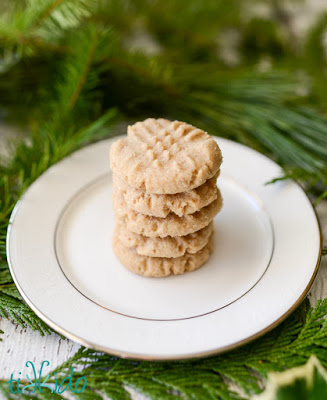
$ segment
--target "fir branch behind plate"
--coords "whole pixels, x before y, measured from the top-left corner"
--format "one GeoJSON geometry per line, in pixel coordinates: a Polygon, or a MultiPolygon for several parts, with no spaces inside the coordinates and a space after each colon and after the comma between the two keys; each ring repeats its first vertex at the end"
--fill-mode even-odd
{"type": "MultiPolygon", "coordinates": [[[[311,354],[316,354],[323,366],[327,367],[327,322],[324,318],[327,314],[327,301],[319,301],[314,309],[308,307],[308,301],[304,302],[296,312],[277,328],[257,341],[225,354],[209,358],[191,361],[169,362],[153,362],[125,360],[88,349],[82,348],[71,358],[54,370],[58,382],[69,375],[74,366],[74,379],[73,388],[77,379],[83,376],[87,378],[86,390],[73,397],[84,400],[109,398],[113,400],[121,400],[130,399],[130,388],[152,400],[173,399],[192,399],[201,400],[208,399],[217,400],[248,399],[254,394],[262,392],[262,384],[270,371],[279,371],[305,364],[311,354]]],[[[25,395],[14,395],[9,392],[7,383],[1,382],[0,389],[12,400],[32,397],[30,392],[25,395]]],[[[42,394],[34,393],[32,398],[44,399],[50,392],[42,394]]],[[[51,372],[47,383],[54,382],[51,372]]],[[[66,398],[66,392],[61,397],[66,398]]]]}

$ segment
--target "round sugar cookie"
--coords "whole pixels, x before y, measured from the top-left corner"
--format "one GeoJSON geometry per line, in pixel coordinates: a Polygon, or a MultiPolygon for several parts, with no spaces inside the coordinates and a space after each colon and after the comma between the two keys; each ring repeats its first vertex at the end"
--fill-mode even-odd
{"type": "Polygon", "coordinates": [[[221,151],[213,138],[202,130],[183,122],[149,118],[142,122],[138,122],[128,128],[128,136],[113,143],[110,150],[110,164],[113,171],[119,178],[132,187],[145,190],[150,193],[159,194],[173,194],[188,191],[200,186],[217,173],[222,161],[221,151]]]}
{"type": "Polygon", "coordinates": [[[187,253],[181,257],[173,258],[148,257],[137,254],[134,249],[124,246],[120,240],[115,236],[113,240],[113,249],[118,259],[126,268],[135,273],[147,277],[164,277],[171,274],[178,275],[198,269],[200,267],[208,260],[209,256],[213,249],[213,241],[211,236],[206,246],[195,254],[191,254],[187,253]]]}
{"type": "Polygon", "coordinates": [[[218,196],[218,190],[216,185],[216,181],[219,174],[219,170],[215,175],[215,176],[209,179],[202,185],[189,191],[175,194],[153,194],[141,189],[136,189],[128,185],[115,174],[113,176],[114,190],[118,192],[118,195],[123,197],[128,207],[136,212],[160,218],[165,218],[168,214],[173,213],[181,217],[188,214],[191,214],[212,203],[218,196]]]}
{"type": "Polygon", "coordinates": [[[148,237],[131,232],[127,230],[125,225],[120,223],[117,221],[114,234],[121,242],[125,247],[135,250],[137,254],[150,257],[156,257],[175,258],[183,256],[187,253],[192,254],[196,253],[206,246],[213,231],[213,225],[212,221],[208,226],[200,230],[185,236],[158,238],[160,237],[154,238],[148,237]]]}
{"type": "Polygon", "coordinates": [[[222,199],[219,189],[218,191],[218,198],[207,206],[194,213],[180,217],[175,214],[170,214],[165,218],[154,217],[135,212],[135,211],[128,208],[123,197],[114,192],[113,195],[113,205],[118,221],[125,225],[127,230],[145,236],[151,237],[184,236],[197,231],[208,225],[222,208],[222,199]]]}

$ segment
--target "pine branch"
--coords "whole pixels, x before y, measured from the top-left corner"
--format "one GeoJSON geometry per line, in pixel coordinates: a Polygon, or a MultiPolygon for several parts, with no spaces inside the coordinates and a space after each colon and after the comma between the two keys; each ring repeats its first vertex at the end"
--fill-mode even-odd
{"type": "MultiPolygon", "coordinates": [[[[299,107],[297,103],[307,101],[296,94],[300,82],[293,75],[272,73],[266,74],[222,71],[216,63],[187,66],[182,58],[178,64],[172,64],[162,55],[156,57],[136,54],[123,48],[113,34],[114,28],[107,29],[94,20],[85,27],[80,24],[65,38],[65,45],[69,55],[63,63],[56,73],[63,78],[65,91],[62,96],[68,104],[61,103],[63,108],[68,109],[76,104],[76,94],[85,106],[76,111],[77,120],[89,112],[94,113],[114,104],[130,115],[160,115],[164,113],[172,118],[186,120],[206,129],[211,133],[235,139],[256,148],[272,157],[284,167],[286,176],[294,179],[301,180],[322,199],[326,196],[327,178],[326,174],[327,166],[326,144],[327,120],[312,109],[299,107]],[[88,90],[88,80],[97,90],[88,90]],[[107,41],[111,46],[104,46],[100,44],[107,41]],[[88,101],[86,94],[92,98],[97,101],[88,101]],[[78,93],[85,87],[85,93],[78,93]],[[67,82],[72,83],[70,88],[67,82]]],[[[145,16],[154,21],[159,5],[150,5],[144,0],[144,4],[134,11],[134,17],[149,6],[145,16]]],[[[186,12],[184,16],[191,25],[197,17],[191,3],[185,8],[186,12]]],[[[207,17],[212,5],[209,0],[200,11],[207,17]]],[[[183,18],[178,14],[174,15],[176,26],[180,26],[183,18]]],[[[57,107],[52,108],[51,114],[63,113],[56,100],[57,107]]],[[[169,13],[162,19],[161,24],[168,24],[169,13]]],[[[48,113],[43,109],[39,115],[41,120],[48,113]]],[[[63,26],[59,26],[55,31],[64,34],[63,26]]],[[[128,19],[133,12],[127,8],[128,19]]],[[[41,95],[40,103],[47,103],[41,95]]],[[[8,98],[4,92],[2,98],[8,98]]],[[[93,15],[99,17],[95,10],[93,15]]],[[[209,28],[208,37],[212,34],[209,28]]]]}
{"type": "MultiPolygon", "coordinates": [[[[0,217],[2,222],[0,226],[0,261],[4,261],[6,256],[5,251],[5,237],[10,215],[14,205],[17,200],[31,183],[36,179],[50,166],[88,142],[96,140],[109,135],[106,127],[116,119],[117,114],[115,110],[111,109],[97,120],[78,130],[74,121],[69,124],[67,121],[69,114],[64,115],[64,122],[67,130],[57,137],[57,141],[53,140],[59,123],[59,119],[39,125],[32,138],[32,143],[22,142],[15,150],[15,154],[8,164],[0,165],[1,176],[0,183],[0,217]]],[[[46,325],[36,316],[22,300],[12,281],[9,271],[5,269],[0,272],[0,315],[4,317],[9,318],[23,326],[28,326],[39,331],[41,334],[50,332],[46,325]]],[[[79,93],[81,93],[80,79],[76,79],[79,86],[79,93]]],[[[60,101],[65,101],[65,97],[61,96],[60,101]]],[[[86,76],[83,69],[84,82],[86,76]]],[[[59,88],[63,89],[62,83],[59,88]]]]}
{"type": "MultiPolygon", "coordinates": [[[[54,11],[57,8],[66,0],[51,0],[48,2],[42,2],[42,7],[39,14],[35,16],[34,20],[32,24],[33,28],[37,27],[41,24],[43,20],[48,18],[54,11]]],[[[30,8],[34,4],[30,2],[30,8]]]]}
{"type": "Polygon", "coordinates": [[[46,333],[50,333],[51,331],[46,324],[41,321],[27,305],[20,300],[12,296],[7,295],[1,292],[0,297],[0,316],[4,318],[9,318],[19,325],[23,327],[28,326],[35,330],[39,331],[42,336],[46,333]]]}
{"type": "Polygon", "coordinates": [[[304,399],[319,400],[326,398],[327,394],[327,372],[321,365],[316,357],[312,356],[306,364],[299,367],[293,368],[283,372],[269,374],[266,391],[255,398],[255,400],[277,400],[281,399],[294,400],[304,399]]]}
{"type": "Polygon", "coordinates": [[[6,318],[10,318],[16,323],[23,327],[30,326],[33,330],[37,330],[42,336],[46,333],[50,333],[51,331],[46,324],[42,322],[26,304],[22,300],[15,285],[14,284],[10,273],[5,263],[0,263],[0,316],[6,318]]]}
{"type": "Polygon", "coordinates": [[[276,74],[240,73],[223,73],[213,65],[184,66],[176,68],[171,65],[163,66],[160,59],[153,59],[152,64],[142,57],[129,55],[120,62],[116,59],[109,59],[108,66],[110,70],[110,86],[123,86],[122,80],[134,81],[134,87],[130,98],[125,98],[120,102],[119,94],[115,98],[127,113],[140,112],[147,116],[147,111],[161,117],[163,113],[171,117],[190,122],[205,129],[213,135],[224,136],[244,143],[271,156],[285,168],[285,173],[294,179],[302,178],[311,188],[315,188],[320,196],[327,188],[327,118],[319,115],[314,109],[297,105],[299,98],[295,93],[299,84],[298,80],[285,73],[276,74]],[[118,81],[113,83],[116,73],[114,65],[119,65],[118,81]]]}
{"type": "Polygon", "coordinates": [[[259,84],[260,78],[252,78],[230,79],[225,85],[220,83],[218,75],[210,88],[206,87],[205,83],[195,84],[174,104],[174,112],[185,119],[203,127],[213,134],[221,136],[231,137],[269,155],[285,168],[286,174],[294,179],[300,176],[308,185],[312,181],[321,186],[320,194],[326,191],[327,183],[327,119],[318,114],[314,110],[290,104],[291,97],[288,91],[292,86],[295,91],[296,85],[286,76],[273,77],[275,76],[263,76],[259,84]],[[273,90],[270,86],[277,77],[276,86],[273,90]]]}
{"type": "Polygon", "coordinates": [[[85,65],[77,85],[76,84],[75,89],[71,96],[70,100],[68,104],[68,109],[70,110],[74,107],[79,96],[85,84],[90,67],[95,53],[97,41],[97,37],[96,33],[94,33],[91,38],[92,39],[90,43],[89,51],[86,54],[86,58],[85,65]]]}
{"type": "Polygon", "coordinates": [[[11,4],[2,16],[0,26],[0,44],[7,46],[13,57],[17,56],[20,57],[24,55],[30,56],[39,50],[46,50],[46,49],[58,51],[61,45],[60,41],[64,36],[67,30],[80,25],[83,20],[90,16],[92,10],[96,9],[97,2],[90,0],[44,0],[41,2],[28,0],[24,6],[11,4]]]}
{"type": "MultiPolygon", "coordinates": [[[[271,371],[282,371],[288,368],[304,365],[312,354],[316,354],[323,366],[327,367],[327,322],[325,318],[327,314],[327,301],[319,301],[314,309],[309,309],[307,302],[303,303],[297,311],[280,326],[260,339],[251,344],[225,354],[209,358],[192,361],[168,362],[142,362],[121,359],[88,349],[82,348],[70,359],[64,363],[55,370],[58,381],[69,375],[71,368],[74,367],[74,377],[74,381],[84,375],[87,379],[87,391],[77,394],[75,398],[86,400],[91,398],[102,399],[106,396],[113,400],[121,400],[130,399],[128,388],[132,388],[151,399],[208,399],[219,400],[244,399],[262,391],[262,385],[271,371]],[[230,382],[237,386],[239,392],[244,394],[238,394],[231,388],[230,382]]],[[[6,383],[0,383],[0,390],[6,390],[6,383]]],[[[41,399],[38,394],[35,399],[41,399]]],[[[11,399],[18,399],[15,395],[11,399]]]]}
{"type": "Polygon", "coordinates": [[[325,107],[326,101],[326,96],[327,84],[325,72],[326,65],[324,37],[327,27],[327,12],[322,13],[309,31],[307,36],[305,37],[304,46],[305,52],[304,50],[305,65],[312,79],[314,87],[314,94],[317,102],[321,107],[321,102],[323,102],[325,107]]]}
{"type": "MultiPolygon", "coordinates": [[[[6,257],[5,250],[5,238],[10,215],[17,200],[22,195],[29,185],[51,166],[75,150],[88,143],[106,137],[109,133],[107,127],[115,121],[117,116],[117,111],[111,108],[99,117],[99,113],[94,92],[98,81],[97,72],[92,66],[96,60],[98,48],[102,48],[111,46],[110,33],[106,30],[99,35],[96,27],[91,24],[69,38],[68,44],[74,50],[76,46],[78,51],[73,51],[59,62],[56,79],[51,89],[40,95],[40,103],[36,112],[31,114],[33,129],[29,142],[21,142],[15,149],[14,155],[6,161],[0,162],[0,261],[4,262],[6,257]]],[[[15,287],[7,269],[0,272],[0,315],[9,318],[23,326],[29,326],[41,333],[50,331],[45,324],[26,306],[15,287]]],[[[54,6],[60,6],[58,2],[49,0],[45,9],[39,15],[38,24],[54,11],[54,6]]]]}
{"type": "Polygon", "coordinates": [[[89,71],[94,60],[99,39],[98,37],[97,28],[91,24],[81,30],[68,39],[68,43],[72,51],[61,64],[58,73],[62,80],[62,84],[58,83],[56,99],[53,109],[53,111],[58,113],[57,109],[59,105],[59,112],[68,112],[73,109],[77,101],[81,96],[82,91],[86,86],[86,91],[96,88],[96,80],[95,71],[89,71]]]}
{"type": "MultiPolygon", "coordinates": [[[[31,145],[23,143],[17,148],[15,156],[9,165],[0,168],[6,178],[0,179],[0,199],[8,205],[0,210],[0,214],[2,223],[0,227],[0,237],[5,237],[10,215],[14,204],[30,184],[42,174],[49,167],[81,146],[92,141],[108,136],[107,124],[112,124],[116,118],[117,114],[115,110],[110,110],[94,122],[76,132],[72,132],[69,138],[63,137],[53,144],[53,137],[47,133],[42,132],[42,136],[35,136],[31,145]],[[11,188],[8,193],[7,181],[11,182],[11,188]]],[[[3,267],[6,258],[5,243],[5,239],[3,239],[3,246],[0,246],[0,261],[2,260],[2,270],[0,270],[0,315],[5,318],[9,318],[23,326],[28,326],[39,331],[42,334],[51,332],[48,328],[32,311],[22,300],[13,282],[9,272],[7,266],[3,267]]]]}

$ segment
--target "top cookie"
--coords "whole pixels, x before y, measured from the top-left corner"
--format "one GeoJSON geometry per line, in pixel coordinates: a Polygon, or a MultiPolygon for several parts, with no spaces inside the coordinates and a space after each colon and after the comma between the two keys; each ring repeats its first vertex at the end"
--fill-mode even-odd
{"type": "Polygon", "coordinates": [[[159,194],[173,194],[187,191],[196,188],[215,175],[221,165],[222,159],[220,150],[216,142],[208,134],[203,131],[183,122],[149,118],[128,127],[128,137],[115,142],[110,148],[110,161],[112,170],[126,183],[135,188],[145,190],[150,193],[159,194]]]}

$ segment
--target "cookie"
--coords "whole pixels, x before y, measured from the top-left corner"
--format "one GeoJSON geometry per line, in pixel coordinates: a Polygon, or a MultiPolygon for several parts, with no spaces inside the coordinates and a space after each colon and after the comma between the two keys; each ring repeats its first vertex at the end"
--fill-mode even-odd
{"type": "Polygon", "coordinates": [[[183,122],[149,118],[142,122],[138,122],[128,128],[128,136],[113,143],[110,150],[110,164],[113,171],[119,178],[132,187],[156,194],[174,194],[191,190],[202,185],[216,174],[222,162],[222,157],[220,149],[212,137],[203,131],[183,122]]]}
{"type": "Polygon", "coordinates": [[[182,274],[188,271],[193,271],[199,268],[208,260],[209,256],[213,249],[213,241],[212,234],[206,246],[195,254],[184,253],[186,254],[180,257],[174,258],[150,257],[139,255],[134,249],[126,247],[117,237],[113,237],[113,249],[120,262],[128,269],[136,274],[148,277],[164,277],[172,274],[177,275],[182,274]]]}
{"type": "Polygon", "coordinates": [[[127,206],[136,212],[160,218],[165,218],[168,214],[173,213],[181,217],[182,215],[192,214],[197,211],[213,202],[218,196],[218,190],[216,185],[216,181],[219,174],[219,170],[215,176],[208,180],[203,185],[189,191],[175,194],[152,194],[140,189],[136,189],[128,185],[115,174],[113,174],[114,190],[118,192],[118,195],[123,196],[127,206]]]}
{"type": "Polygon", "coordinates": [[[118,196],[114,191],[113,198],[113,203],[118,221],[126,226],[126,229],[134,233],[150,237],[184,236],[197,231],[208,225],[220,210],[222,207],[222,199],[219,189],[218,191],[218,198],[207,206],[194,213],[180,217],[174,214],[170,214],[165,218],[153,217],[138,213],[128,208],[122,196],[118,196]]]}
{"type": "Polygon", "coordinates": [[[137,254],[150,257],[156,257],[175,258],[183,256],[187,253],[192,254],[196,253],[206,246],[213,231],[213,224],[212,221],[209,225],[202,229],[189,235],[183,236],[159,238],[160,237],[154,238],[148,237],[131,232],[127,230],[125,225],[117,223],[116,226],[114,235],[118,238],[125,247],[135,250],[137,254]]]}

